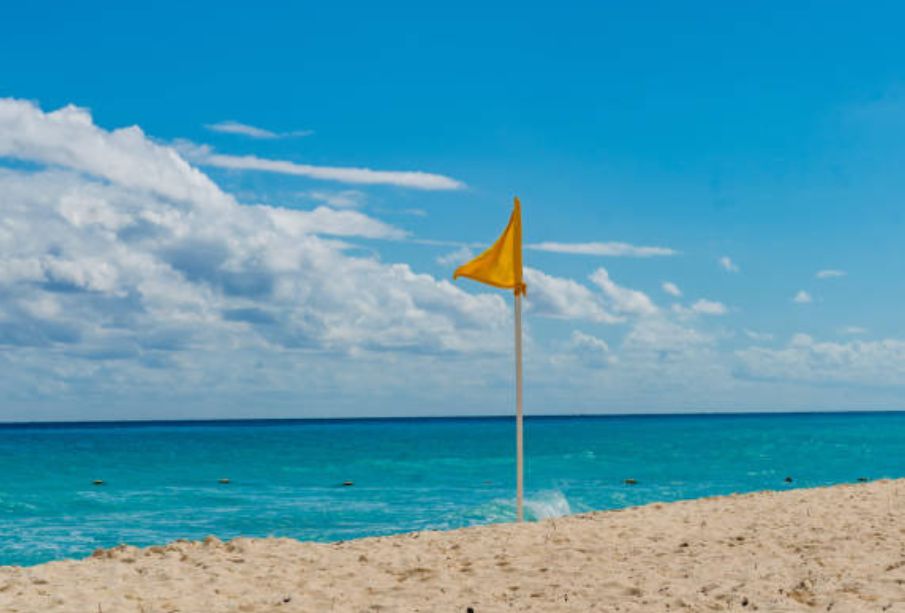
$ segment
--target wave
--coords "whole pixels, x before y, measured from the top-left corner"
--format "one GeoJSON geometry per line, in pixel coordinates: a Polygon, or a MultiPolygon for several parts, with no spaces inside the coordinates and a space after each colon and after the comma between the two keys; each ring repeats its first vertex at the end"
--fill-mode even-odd
{"type": "Polygon", "coordinates": [[[526,499],[524,504],[527,518],[538,520],[564,516],[573,513],[569,503],[565,495],[559,490],[547,490],[549,491],[540,492],[533,496],[526,499]]]}
{"type": "MultiPolygon", "coordinates": [[[[530,494],[524,501],[525,519],[531,521],[535,521],[568,515],[573,512],[566,496],[560,490],[546,490],[530,494]]],[[[469,523],[499,523],[516,521],[516,505],[514,499],[504,499],[500,498],[475,508],[468,515],[469,523]]]]}

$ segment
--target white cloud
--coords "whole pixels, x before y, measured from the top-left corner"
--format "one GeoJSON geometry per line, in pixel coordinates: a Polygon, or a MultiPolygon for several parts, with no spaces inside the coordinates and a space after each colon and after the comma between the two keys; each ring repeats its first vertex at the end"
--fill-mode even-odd
{"type": "Polygon", "coordinates": [[[701,315],[710,316],[720,316],[724,315],[728,312],[728,308],[723,303],[706,299],[699,299],[688,307],[678,304],[672,304],[672,311],[681,319],[686,320],[692,317],[701,315]]]}
{"type": "Polygon", "coordinates": [[[792,302],[799,304],[808,304],[813,302],[813,298],[810,293],[804,290],[799,290],[792,299],[792,302]]]}
{"type": "Polygon", "coordinates": [[[905,385],[905,341],[897,339],[888,339],[876,341],[853,341],[845,343],[821,342],[806,334],[795,334],[785,348],[773,349],[754,347],[737,352],[746,376],[764,379],[824,383],[849,383],[873,385],[905,385]]]}
{"type": "Polygon", "coordinates": [[[663,282],[661,287],[664,292],[672,296],[677,297],[682,297],[682,292],[675,283],[669,282],[663,282]]]}
{"type": "Polygon", "coordinates": [[[657,312],[657,308],[646,294],[640,291],[619,286],[611,280],[606,269],[601,267],[590,275],[590,280],[601,289],[604,295],[608,298],[613,309],[619,313],[639,315],[651,315],[657,312]]]}
{"type": "Polygon", "coordinates": [[[459,266],[469,261],[475,257],[474,253],[470,248],[463,246],[453,251],[435,258],[437,263],[442,266],[459,266]]]}
{"type": "Polygon", "coordinates": [[[275,139],[308,136],[314,133],[310,130],[299,130],[287,132],[276,132],[235,121],[223,121],[213,124],[208,124],[204,127],[211,131],[221,133],[241,135],[257,139],[275,139]]]}
{"type": "Polygon", "coordinates": [[[867,333],[867,329],[863,327],[857,326],[847,326],[840,329],[839,332],[846,335],[861,335],[867,333]]]}
{"type": "Polygon", "coordinates": [[[531,268],[525,268],[525,280],[528,286],[526,304],[531,313],[542,316],[561,319],[583,320],[600,323],[617,323],[623,320],[608,311],[601,297],[593,292],[587,287],[573,280],[552,276],[531,268]]]}
{"type": "Polygon", "coordinates": [[[312,211],[305,211],[261,206],[262,210],[267,211],[275,224],[288,234],[301,237],[305,235],[322,234],[351,237],[355,236],[380,239],[400,239],[406,236],[405,232],[378,220],[356,211],[339,211],[326,207],[318,207],[312,211]]]}
{"type": "MultiPolygon", "coordinates": [[[[48,114],[28,102],[0,100],[0,155],[29,160],[44,168],[0,169],[0,296],[0,345],[22,365],[32,363],[29,350],[41,350],[47,361],[61,359],[43,373],[40,362],[20,379],[48,389],[154,379],[159,364],[179,365],[182,354],[259,352],[270,357],[284,351],[325,354],[375,352],[428,354],[502,352],[507,346],[511,314],[497,293],[470,294],[449,282],[418,273],[405,264],[385,264],[373,258],[350,256],[346,244],[322,236],[400,238],[404,232],[359,212],[321,207],[307,211],[240,205],[171,149],[151,142],[137,127],[109,132],[95,126],[86,112],[72,107],[48,114]]],[[[195,386],[190,377],[207,377],[206,362],[193,360],[184,374],[186,385],[195,386]]],[[[170,369],[172,377],[183,377],[183,371],[170,369]]]]}
{"type": "Polygon", "coordinates": [[[569,346],[571,353],[583,364],[591,368],[603,368],[612,365],[617,361],[611,353],[609,345],[603,340],[591,335],[575,330],[572,334],[569,346]]]}
{"type": "MultiPolygon", "coordinates": [[[[46,326],[65,326],[90,345],[115,335],[127,346],[141,344],[144,336],[162,327],[182,329],[185,342],[217,345],[216,330],[240,328],[245,336],[276,346],[345,351],[357,348],[381,350],[462,351],[488,347],[478,330],[502,326],[509,314],[498,295],[469,295],[448,282],[417,274],[403,264],[385,265],[371,259],[346,256],[343,245],[319,238],[318,233],[347,236],[396,237],[397,231],[360,213],[319,208],[311,212],[233,205],[210,215],[201,205],[181,208],[152,196],[139,197],[119,186],[96,183],[77,175],[55,171],[26,174],[7,171],[0,173],[0,198],[5,212],[0,280],[17,285],[4,289],[29,300],[49,293],[63,302],[62,319],[52,322],[33,322],[37,330],[46,326]],[[102,201],[126,216],[126,222],[101,217],[76,225],[62,213],[62,204],[74,195],[102,201]],[[110,320],[111,302],[115,304],[119,325],[110,320]]],[[[9,325],[29,329],[14,313],[7,313],[9,325]]]]}
{"type": "Polygon", "coordinates": [[[0,100],[0,156],[68,168],[102,178],[127,188],[135,189],[180,201],[193,201],[204,207],[223,207],[233,202],[205,175],[185,162],[175,150],[157,144],[146,138],[140,127],[133,126],[108,132],[94,125],[90,114],[87,110],[70,105],[46,114],[30,102],[6,98],[0,100]]]}
{"type": "Polygon", "coordinates": [[[818,271],[815,276],[819,279],[826,279],[843,277],[847,275],[845,271],[833,269],[827,269],[818,271]]]}
{"type": "Polygon", "coordinates": [[[669,256],[677,255],[677,251],[665,247],[639,246],[618,242],[599,242],[577,243],[547,242],[524,245],[526,249],[558,253],[620,257],[642,257],[669,256]]]}
{"type": "Polygon", "coordinates": [[[536,269],[525,267],[525,279],[528,289],[526,300],[527,308],[532,315],[557,319],[578,320],[608,324],[625,323],[628,316],[647,316],[657,313],[657,309],[646,295],[642,292],[619,286],[610,279],[606,270],[601,267],[590,276],[591,281],[601,289],[599,293],[574,280],[550,275],[536,269]]]}
{"type": "Polygon", "coordinates": [[[625,349],[632,352],[657,353],[677,355],[695,351],[712,343],[712,338],[696,330],[661,317],[641,318],[627,335],[623,344],[625,349]]]}
{"type": "Polygon", "coordinates": [[[740,268],[734,263],[730,257],[726,256],[722,256],[722,257],[718,259],[718,263],[725,271],[735,273],[739,272],[740,268]]]}
{"type": "Polygon", "coordinates": [[[204,145],[196,145],[183,142],[178,143],[181,152],[193,162],[203,166],[274,173],[306,177],[313,179],[365,185],[388,185],[425,190],[455,190],[464,188],[464,183],[446,176],[418,171],[392,171],[374,170],[366,168],[318,166],[287,161],[262,158],[252,155],[239,156],[216,153],[211,147],[204,145]]]}
{"type": "Polygon", "coordinates": [[[363,207],[367,195],[357,190],[341,190],[335,191],[313,190],[301,194],[306,198],[323,203],[334,208],[351,209],[363,207]]]}
{"type": "Polygon", "coordinates": [[[696,313],[706,315],[713,315],[718,316],[726,314],[728,311],[727,307],[722,303],[705,299],[700,299],[692,305],[691,310],[696,313]]]}

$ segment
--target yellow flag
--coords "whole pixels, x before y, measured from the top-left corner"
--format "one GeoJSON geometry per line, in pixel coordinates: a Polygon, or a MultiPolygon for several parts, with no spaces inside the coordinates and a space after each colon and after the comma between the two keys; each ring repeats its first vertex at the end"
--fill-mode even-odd
{"type": "Polygon", "coordinates": [[[517,295],[526,293],[526,286],[523,281],[522,252],[522,233],[520,203],[518,198],[515,198],[513,211],[506,229],[493,245],[478,257],[456,269],[452,278],[467,277],[479,282],[506,289],[513,289],[517,295]]]}

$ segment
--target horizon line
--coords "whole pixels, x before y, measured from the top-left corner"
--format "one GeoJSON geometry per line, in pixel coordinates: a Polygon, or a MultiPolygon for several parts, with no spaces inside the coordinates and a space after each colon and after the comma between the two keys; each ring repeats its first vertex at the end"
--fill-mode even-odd
{"type": "MultiPolygon", "coordinates": [[[[179,425],[257,423],[264,424],[317,422],[328,423],[396,421],[434,421],[479,420],[495,421],[515,419],[515,414],[494,414],[490,415],[435,415],[334,417],[242,417],[220,418],[124,419],[16,421],[0,421],[0,429],[36,427],[69,426],[128,426],[179,425]]],[[[725,417],[794,416],[829,415],[869,415],[905,413],[905,409],[870,409],[864,410],[842,409],[821,410],[771,411],[701,411],[654,413],[574,413],[552,414],[527,414],[523,417],[528,420],[598,418],[638,418],[725,417]]]]}

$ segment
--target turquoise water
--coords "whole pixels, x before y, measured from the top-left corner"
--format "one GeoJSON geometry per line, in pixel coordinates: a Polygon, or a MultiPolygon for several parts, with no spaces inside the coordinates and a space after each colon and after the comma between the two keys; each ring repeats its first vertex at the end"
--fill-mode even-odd
{"type": "MultiPolygon", "coordinates": [[[[94,549],[122,543],[148,545],[183,538],[283,535],[308,540],[336,540],[429,528],[444,529],[514,518],[514,426],[512,418],[323,421],[264,421],[0,426],[0,564],[34,564],[48,560],[89,555],[94,549]]],[[[526,423],[526,490],[528,515],[533,518],[732,492],[812,486],[905,475],[905,413],[714,415],[529,418],[526,423]],[[638,480],[637,486],[623,484],[628,477],[638,480]]]]}

